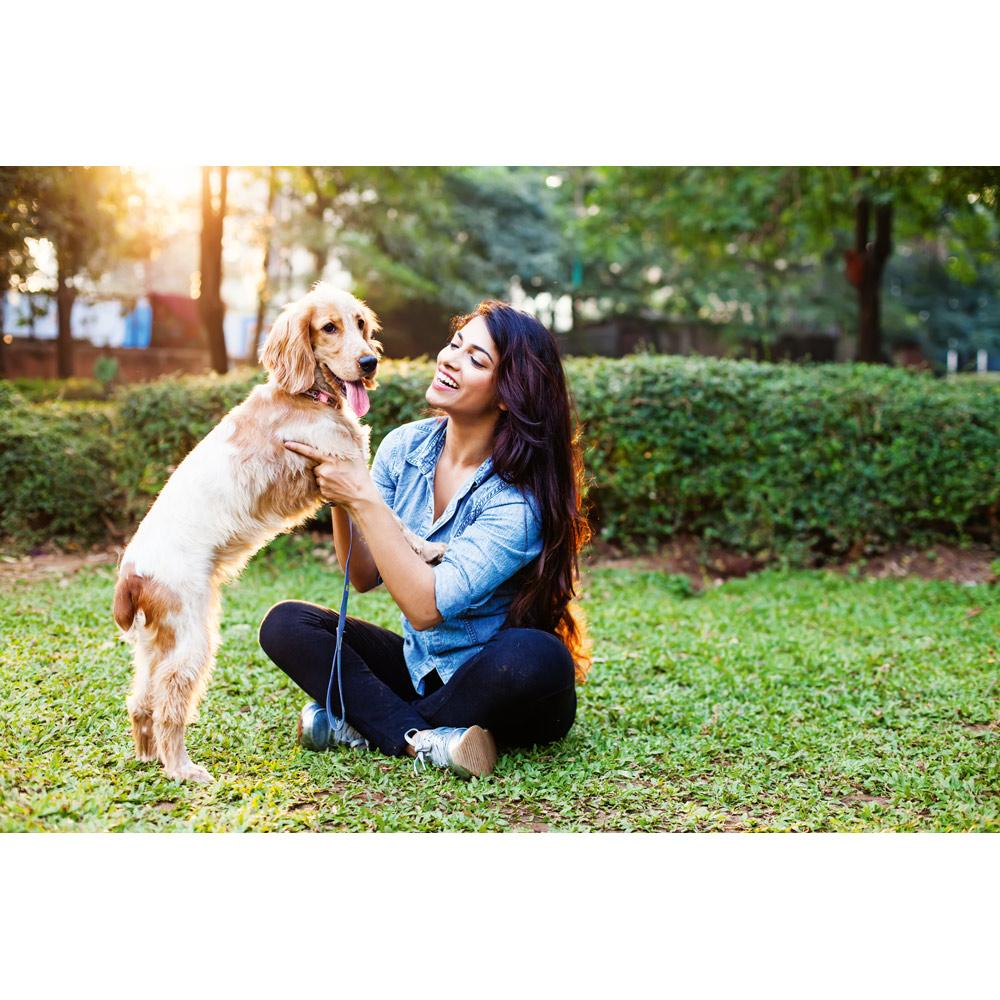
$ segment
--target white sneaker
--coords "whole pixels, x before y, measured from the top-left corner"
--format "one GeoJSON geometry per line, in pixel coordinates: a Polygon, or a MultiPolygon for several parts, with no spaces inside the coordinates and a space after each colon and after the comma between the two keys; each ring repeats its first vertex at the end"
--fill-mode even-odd
{"type": "Polygon", "coordinates": [[[316,751],[327,750],[331,745],[340,744],[368,749],[369,744],[366,738],[345,720],[339,729],[331,726],[329,717],[324,707],[315,702],[309,702],[299,715],[297,741],[303,748],[316,751]]]}
{"type": "Polygon", "coordinates": [[[497,752],[494,738],[489,731],[475,725],[467,728],[443,727],[427,730],[412,729],[404,734],[405,741],[415,750],[414,770],[421,766],[426,770],[428,758],[434,766],[449,768],[461,777],[485,777],[493,771],[497,760],[497,752]]]}

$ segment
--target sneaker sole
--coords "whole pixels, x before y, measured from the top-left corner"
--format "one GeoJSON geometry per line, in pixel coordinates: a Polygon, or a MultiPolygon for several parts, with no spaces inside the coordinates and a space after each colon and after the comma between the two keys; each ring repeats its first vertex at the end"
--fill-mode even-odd
{"type": "Polygon", "coordinates": [[[468,773],[462,776],[475,777],[485,777],[492,773],[497,761],[497,752],[494,738],[489,731],[474,725],[468,729],[452,752],[452,758],[456,766],[468,773]]]}

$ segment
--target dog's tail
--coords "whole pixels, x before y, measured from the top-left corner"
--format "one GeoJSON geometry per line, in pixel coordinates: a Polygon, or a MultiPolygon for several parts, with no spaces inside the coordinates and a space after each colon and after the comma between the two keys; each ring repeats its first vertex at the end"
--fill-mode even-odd
{"type": "Polygon", "coordinates": [[[147,636],[163,649],[172,646],[174,633],[173,613],[178,611],[181,605],[179,597],[171,588],[152,578],[136,574],[128,565],[116,584],[113,605],[113,617],[130,642],[137,638],[136,627],[143,628],[147,636]]]}
{"type": "Polygon", "coordinates": [[[113,607],[113,616],[116,622],[123,632],[128,632],[132,627],[137,614],[140,611],[144,580],[140,575],[131,572],[120,577],[115,588],[113,607]]]}

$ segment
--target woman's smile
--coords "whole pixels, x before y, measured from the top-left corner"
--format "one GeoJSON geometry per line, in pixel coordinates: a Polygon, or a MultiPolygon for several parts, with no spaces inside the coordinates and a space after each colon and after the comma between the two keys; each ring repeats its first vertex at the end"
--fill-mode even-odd
{"type": "Polygon", "coordinates": [[[452,391],[456,390],[460,387],[457,382],[440,367],[432,384],[437,388],[446,391],[452,391]]]}

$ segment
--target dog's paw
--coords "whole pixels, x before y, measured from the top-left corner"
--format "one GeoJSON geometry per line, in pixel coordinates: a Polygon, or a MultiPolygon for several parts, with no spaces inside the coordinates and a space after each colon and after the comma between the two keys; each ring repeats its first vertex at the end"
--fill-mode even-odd
{"type": "Polygon", "coordinates": [[[440,561],[448,547],[446,543],[434,543],[424,542],[421,548],[420,554],[424,561],[430,564],[434,564],[440,561]]]}
{"type": "Polygon", "coordinates": [[[166,769],[166,773],[169,778],[180,782],[189,781],[206,784],[214,782],[213,776],[204,768],[190,761],[188,761],[176,768],[170,769],[166,769]]]}

